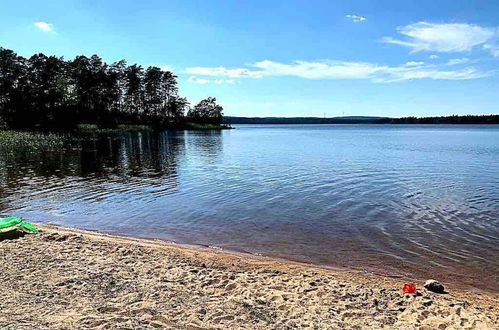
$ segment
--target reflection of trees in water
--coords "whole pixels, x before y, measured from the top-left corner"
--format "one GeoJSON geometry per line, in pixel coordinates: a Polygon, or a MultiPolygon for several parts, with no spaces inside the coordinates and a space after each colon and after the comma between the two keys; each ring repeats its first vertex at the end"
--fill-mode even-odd
{"type": "Polygon", "coordinates": [[[148,178],[150,183],[157,185],[164,185],[168,187],[173,188],[177,186],[178,155],[184,150],[184,139],[174,132],[164,132],[159,134],[151,133],[137,133],[133,137],[132,134],[123,137],[119,140],[119,144],[113,148],[113,155],[116,155],[116,162],[110,167],[114,173],[127,180],[135,178],[148,178]]]}
{"type": "Polygon", "coordinates": [[[186,148],[189,148],[189,156],[197,156],[201,158],[205,161],[212,163],[217,161],[223,150],[223,145],[222,136],[223,132],[219,130],[208,130],[206,131],[185,131],[186,148]]]}
{"type": "Polygon", "coordinates": [[[84,177],[91,176],[129,183],[135,182],[139,185],[147,184],[156,186],[165,185],[174,188],[179,184],[176,182],[178,162],[178,155],[183,148],[184,139],[180,139],[173,133],[143,133],[139,132],[122,135],[118,137],[108,137],[99,139],[95,141],[86,141],[82,148],[80,162],[80,175],[84,177]]]}
{"type": "Polygon", "coordinates": [[[14,149],[12,150],[3,150],[0,154],[0,211],[6,209],[9,197],[12,193],[29,185],[32,181],[33,177],[42,177],[46,175],[45,160],[48,156],[48,153],[38,150],[32,150],[14,149]]]}
{"type": "Polygon", "coordinates": [[[218,163],[223,147],[221,131],[169,131],[161,133],[131,133],[113,136],[98,136],[94,138],[89,137],[79,140],[77,148],[47,151],[38,150],[32,151],[14,151],[0,156],[0,213],[11,208],[29,210],[46,206],[57,208],[81,200],[92,203],[100,203],[107,199],[114,199],[123,202],[132,202],[141,199],[153,199],[161,195],[175,193],[178,186],[178,171],[180,162],[202,165],[218,163]]]}
{"type": "Polygon", "coordinates": [[[40,151],[25,153],[19,152],[11,153],[7,156],[0,155],[0,210],[5,208],[2,204],[8,196],[17,193],[21,195],[37,190],[46,190],[47,194],[58,193],[66,189],[70,194],[76,188],[92,193],[102,193],[109,189],[109,183],[122,185],[116,189],[127,189],[131,187],[161,187],[158,192],[169,193],[178,186],[177,178],[178,160],[179,153],[183,152],[185,141],[183,137],[183,133],[165,132],[160,134],[154,133],[133,133],[110,137],[100,137],[96,139],[85,139],[80,142],[80,148],[76,149],[44,152],[40,151]]]}
{"type": "Polygon", "coordinates": [[[166,132],[159,134],[159,148],[158,159],[161,170],[167,177],[171,177],[176,176],[177,171],[178,167],[178,158],[184,151],[185,144],[185,140],[183,137],[183,133],[172,132],[166,132]]]}
{"type": "Polygon", "coordinates": [[[70,153],[63,151],[25,150],[13,150],[4,153],[0,153],[0,198],[5,197],[10,191],[14,191],[19,187],[29,184],[35,177],[41,180],[57,177],[62,177],[73,174],[75,170],[74,161],[74,156],[70,153]]]}

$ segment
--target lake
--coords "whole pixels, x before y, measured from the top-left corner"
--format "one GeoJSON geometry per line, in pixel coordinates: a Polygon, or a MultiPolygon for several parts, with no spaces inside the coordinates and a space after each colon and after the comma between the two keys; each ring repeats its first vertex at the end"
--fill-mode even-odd
{"type": "Polygon", "coordinates": [[[22,216],[28,220],[138,237],[156,238],[194,245],[215,246],[225,249],[258,254],[329,266],[350,268],[392,275],[405,275],[421,279],[434,278],[472,288],[498,291],[496,284],[499,277],[499,126],[405,125],[238,125],[235,130],[215,131],[187,131],[155,133],[127,133],[84,140],[78,146],[45,152],[5,152],[0,157],[0,214],[22,216]]]}

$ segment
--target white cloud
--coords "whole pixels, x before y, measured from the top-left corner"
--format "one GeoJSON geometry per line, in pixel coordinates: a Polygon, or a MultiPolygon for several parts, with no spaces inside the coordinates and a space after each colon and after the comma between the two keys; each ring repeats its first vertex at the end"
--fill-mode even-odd
{"type": "Polygon", "coordinates": [[[469,62],[469,58],[463,57],[465,58],[457,58],[448,60],[446,64],[451,66],[452,65],[456,65],[463,64],[469,62]]]}
{"type": "Polygon", "coordinates": [[[499,43],[488,43],[483,46],[483,48],[487,50],[495,57],[499,57],[499,43]]]}
{"type": "Polygon", "coordinates": [[[405,66],[421,66],[425,64],[425,62],[421,61],[410,61],[405,63],[405,66]]]}
{"type": "MultiPolygon", "coordinates": [[[[297,77],[307,79],[366,79],[375,82],[393,82],[420,79],[457,80],[474,79],[489,76],[491,72],[483,72],[471,67],[463,68],[456,70],[450,70],[443,65],[439,66],[422,62],[410,62],[397,66],[380,65],[366,62],[329,61],[317,61],[313,62],[305,61],[295,61],[291,63],[281,63],[268,60],[264,60],[255,63],[250,66],[254,69],[243,68],[229,69],[222,67],[214,68],[208,68],[196,67],[196,71],[200,75],[204,75],[200,72],[205,72],[207,76],[217,76],[220,80],[225,77],[233,78],[233,72],[246,72],[241,78],[259,78],[271,76],[286,76],[297,77]]],[[[192,77],[188,80],[200,83],[209,83],[209,80],[192,77]]],[[[191,67],[186,70],[191,73],[191,67]]]]}
{"type": "Polygon", "coordinates": [[[367,20],[367,18],[363,16],[360,16],[351,14],[347,14],[346,16],[345,14],[345,17],[351,19],[353,22],[358,23],[356,22],[361,22],[367,20]]]}
{"type": "Polygon", "coordinates": [[[211,83],[219,85],[226,84],[235,84],[235,80],[233,79],[217,79],[211,80],[209,79],[199,78],[195,76],[192,76],[188,78],[187,81],[190,82],[203,85],[207,84],[211,84],[211,83]]]}
{"type": "Polygon", "coordinates": [[[367,78],[376,73],[383,70],[383,68],[371,63],[355,62],[333,61],[307,62],[309,61],[295,61],[290,64],[285,64],[266,60],[258,62],[252,65],[256,68],[261,69],[260,75],[271,76],[294,76],[309,79],[327,79],[331,78],[338,79],[350,79],[367,78]]]}
{"type": "Polygon", "coordinates": [[[221,67],[191,67],[186,69],[187,73],[196,75],[213,76],[223,76],[232,78],[259,77],[259,72],[251,71],[245,68],[228,69],[224,67],[220,66],[221,67]]]}
{"type": "Polygon", "coordinates": [[[429,66],[427,67],[409,68],[391,67],[386,71],[384,76],[378,77],[374,77],[372,81],[379,82],[396,82],[401,81],[421,79],[444,80],[465,80],[481,78],[491,75],[489,72],[480,72],[473,68],[466,68],[458,70],[443,70],[429,66]]]}
{"type": "Polygon", "coordinates": [[[39,22],[35,22],[34,25],[36,27],[40,30],[44,32],[52,32],[53,30],[53,25],[46,22],[40,21],[39,22]]]}
{"type": "Polygon", "coordinates": [[[424,22],[417,23],[397,28],[398,32],[405,37],[401,39],[397,39],[390,37],[386,37],[381,40],[384,42],[404,46],[411,48],[412,52],[425,51],[448,52],[458,52],[469,51],[475,47],[484,44],[493,38],[498,33],[496,28],[481,27],[477,25],[457,23],[440,24],[424,22]]]}
{"type": "Polygon", "coordinates": [[[429,59],[437,59],[440,57],[437,55],[433,54],[429,56],[429,59]]]}

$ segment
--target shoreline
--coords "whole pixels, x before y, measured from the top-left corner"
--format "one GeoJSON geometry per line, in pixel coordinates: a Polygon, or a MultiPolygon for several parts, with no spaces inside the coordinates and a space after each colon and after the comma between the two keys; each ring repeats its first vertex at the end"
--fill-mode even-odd
{"type": "MultiPolygon", "coordinates": [[[[362,269],[354,266],[325,264],[303,261],[291,258],[257,253],[241,250],[221,247],[216,245],[191,244],[158,238],[129,236],[125,234],[117,234],[101,232],[97,230],[80,229],[75,227],[67,227],[59,225],[47,223],[33,223],[39,228],[71,234],[85,234],[98,237],[107,238],[116,242],[125,241],[123,242],[133,241],[146,244],[152,244],[156,247],[163,246],[176,249],[184,249],[194,252],[204,252],[218,256],[225,257],[235,257],[244,259],[250,262],[292,265],[299,267],[314,269],[319,269],[338,273],[351,274],[354,276],[392,280],[398,282],[413,282],[419,284],[418,288],[423,288],[423,284],[427,279],[423,277],[418,277],[413,274],[403,273],[391,273],[386,269],[380,267],[367,269],[362,269]]],[[[453,288],[453,292],[463,294],[481,294],[494,296],[499,299],[499,291],[494,291],[475,287],[470,284],[457,281],[444,281],[443,282],[447,286],[453,288]]],[[[437,274],[432,277],[441,278],[437,274]]]]}
{"type": "Polygon", "coordinates": [[[359,264],[350,264],[343,262],[318,263],[313,261],[307,261],[303,258],[287,255],[267,253],[256,253],[235,247],[226,247],[215,245],[200,244],[183,242],[158,237],[138,236],[134,236],[124,233],[101,232],[97,229],[81,229],[74,227],[67,227],[55,224],[47,223],[34,223],[38,226],[45,226],[58,228],[76,232],[89,233],[115,238],[119,238],[164,244],[175,247],[181,247],[196,250],[208,251],[240,256],[244,258],[269,260],[334,271],[355,273],[361,276],[369,276],[385,278],[391,278],[399,281],[418,282],[422,284],[428,279],[436,279],[449,286],[453,287],[454,291],[477,293],[491,294],[499,296],[499,289],[489,285],[484,285],[478,286],[470,280],[466,280],[463,275],[470,271],[465,266],[455,272],[454,277],[435,271],[430,272],[426,270],[415,272],[416,268],[401,264],[388,266],[381,261],[377,265],[372,264],[361,267],[359,264]]]}
{"type": "Polygon", "coordinates": [[[148,239],[132,238],[38,223],[41,234],[0,240],[4,268],[0,274],[0,293],[4,299],[0,303],[0,327],[30,328],[93,327],[189,328],[194,329],[233,328],[380,328],[494,328],[498,322],[499,308],[499,294],[487,292],[471,292],[448,286],[449,294],[436,294],[423,289],[421,281],[415,281],[420,295],[404,295],[401,289],[406,279],[376,276],[352,270],[339,270],[274,258],[148,239]]]}

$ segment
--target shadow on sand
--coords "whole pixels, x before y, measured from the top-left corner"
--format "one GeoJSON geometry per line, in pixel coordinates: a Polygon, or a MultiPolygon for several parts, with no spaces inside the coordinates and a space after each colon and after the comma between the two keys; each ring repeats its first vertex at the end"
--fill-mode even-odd
{"type": "Polygon", "coordinates": [[[15,240],[23,237],[27,234],[23,232],[18,230],[13,230],[15,231],[12,231],[4,233],[0,233],[0,242],[4,241],[5,240],[15,240]]]}

